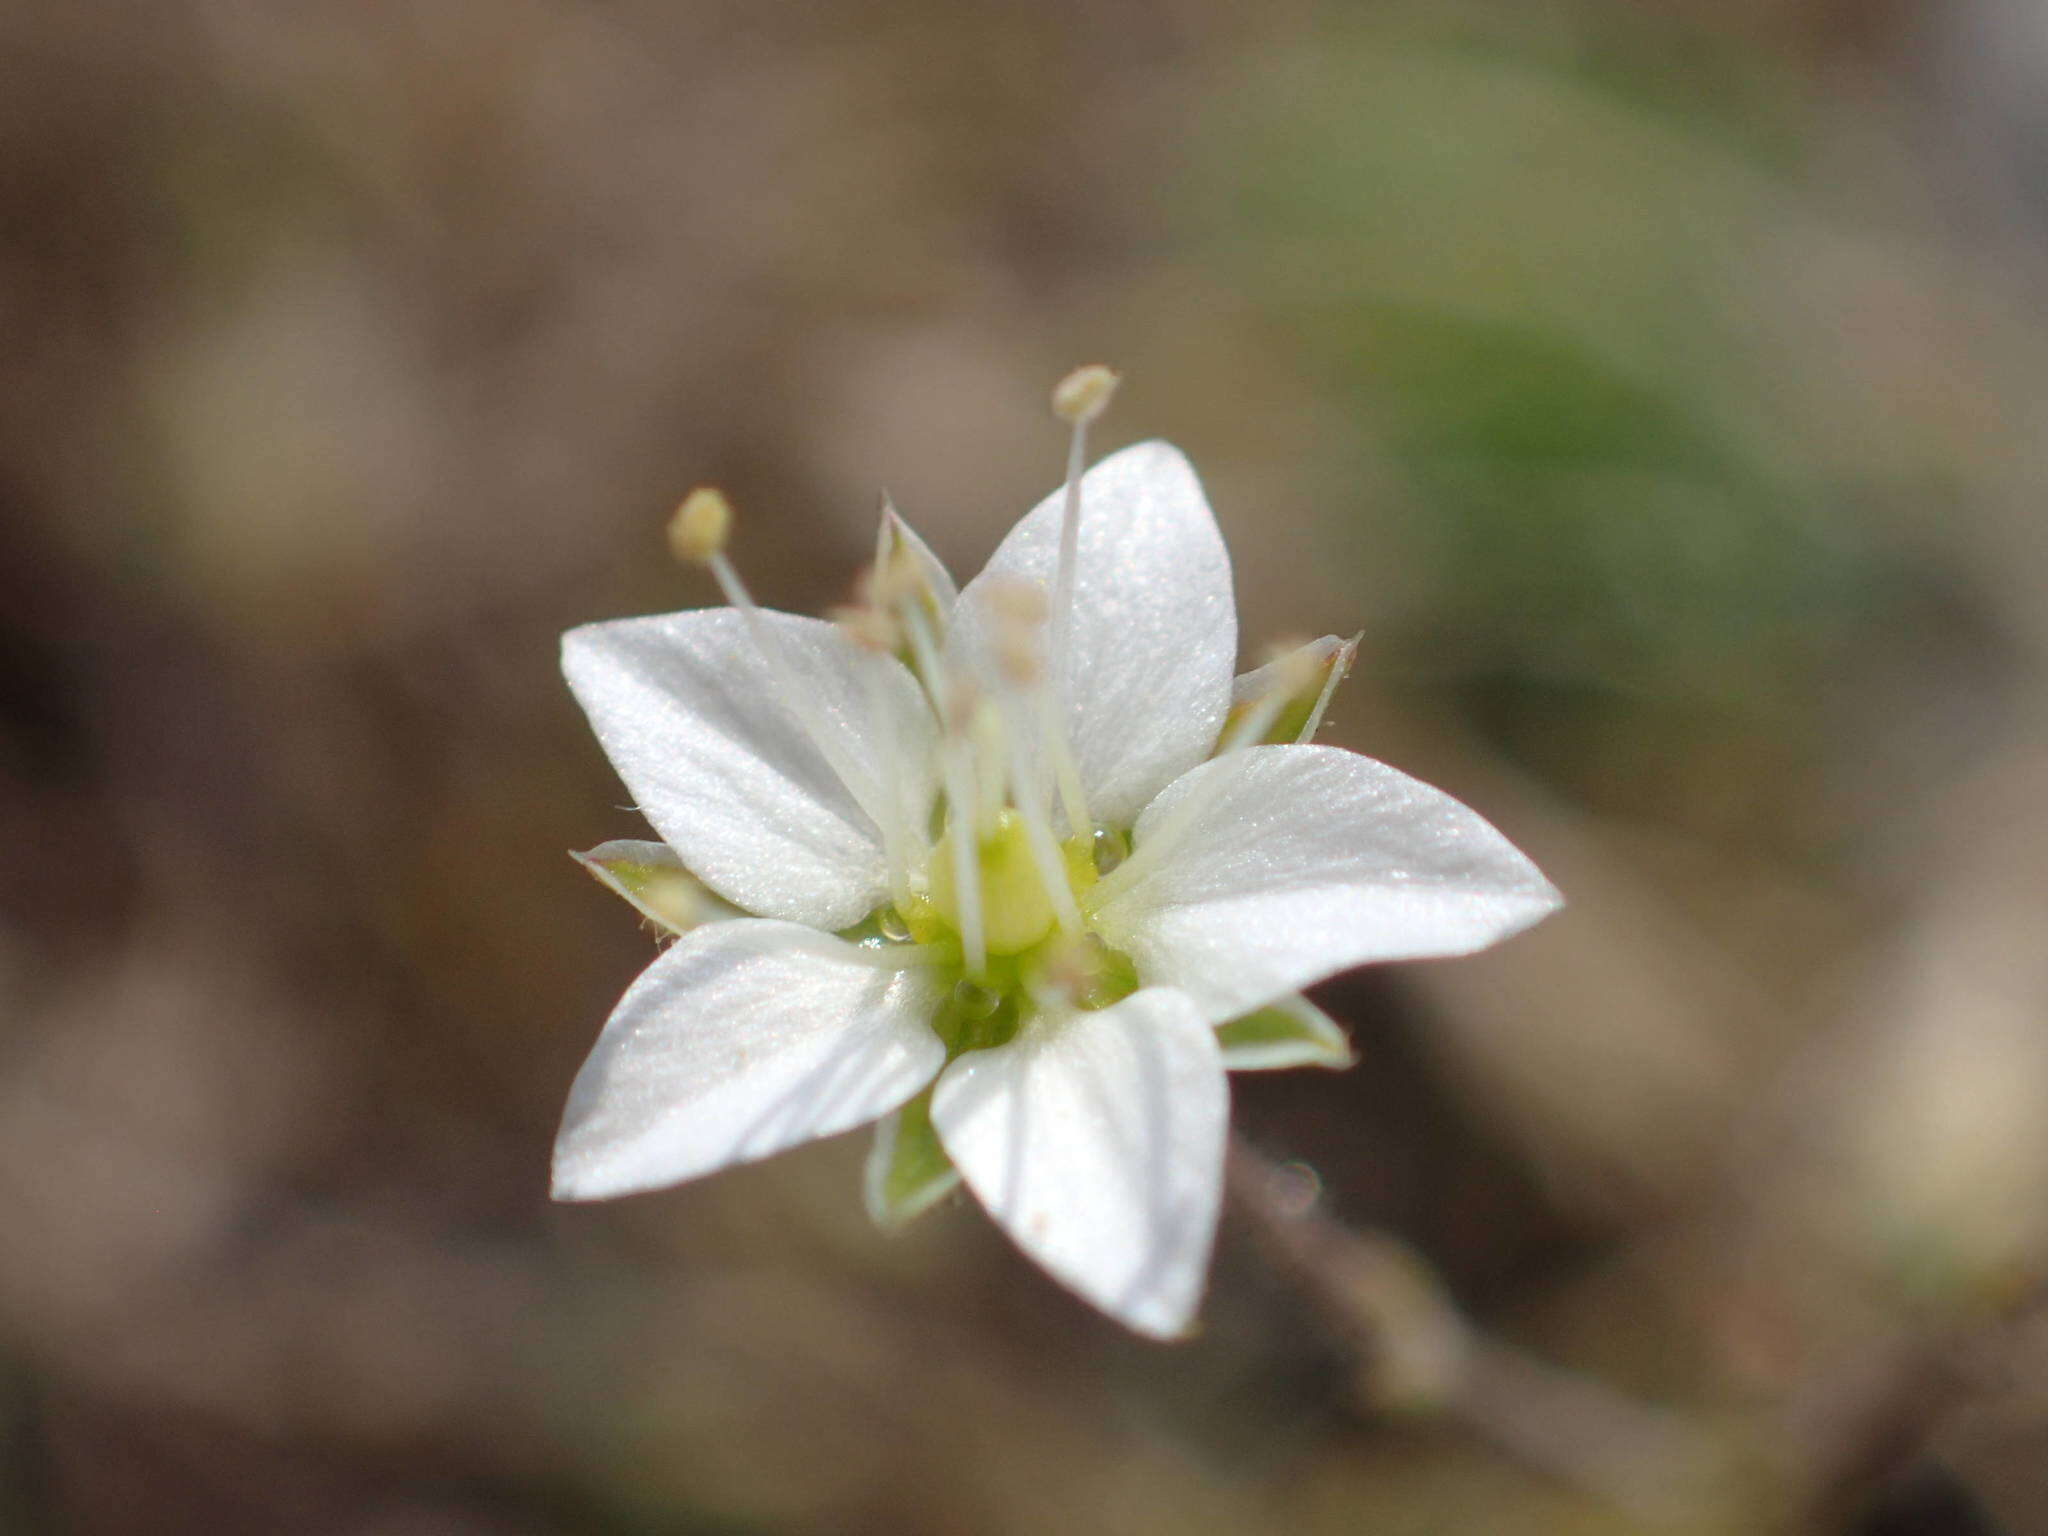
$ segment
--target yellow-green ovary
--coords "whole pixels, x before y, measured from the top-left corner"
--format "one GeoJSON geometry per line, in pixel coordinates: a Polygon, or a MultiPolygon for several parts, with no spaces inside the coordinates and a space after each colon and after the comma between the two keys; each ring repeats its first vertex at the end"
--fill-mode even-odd
{"type": "MultiPolygon", "coordinates": [[[[1012,955],[1031,948],[1049,935],[1056,921],[1055,909],[1044,888],[1023,821],[1013,809],[1003,809],[994,826],[977,840],[981,918],[986,948],[991,955],[1012,955]]],[[[941,919],[958,931],[959,911],[952,833],[948,832],[933,850],[929,867],[929,898],[941,919]]],[[[1071,888],[1077,892],[1094,883],[1096,874],[1087,839],[1073,839],[1061,848],[1061,869],[1071,888]]]]}

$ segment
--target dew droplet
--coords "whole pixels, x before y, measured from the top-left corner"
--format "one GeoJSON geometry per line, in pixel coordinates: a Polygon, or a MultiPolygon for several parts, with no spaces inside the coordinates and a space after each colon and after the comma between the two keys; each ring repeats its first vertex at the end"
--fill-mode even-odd
{"type": "Polygon", "coordinates": [[[1108,829],[1097,829],[1093,835],[1092,844],[1093,861],[1098,874],[1106,874],[1121,864],[1127,855],[1126,843],[1121,835],[1108,829]]]}
{"type": "Polygon", "coordinates": [[[1276,1204],[1289,1215],[1297,1218],[1304,1217],[1314,1208],[1322,1192],[1322,1181],[1318,1171],[1305,1162],[1291,1161],[1272,1169],[1272,1191],[1276,1204]]]}
{"type": "Polygon", "coordinates": [[[912,936],[909,924],[896,907],[890,906],[882,910],[877,921],[878,930],[882,938],[891,943],[907,943],[912,936]]]}
{"type": "Polygon", "coordinates": [[[996,1012],[1002,1001],[1000,994],[969,980],[963,980],[956,985],[953,994],[954,1004],[965,1018],[973,1020],[987,1019],[996,1012]]]}

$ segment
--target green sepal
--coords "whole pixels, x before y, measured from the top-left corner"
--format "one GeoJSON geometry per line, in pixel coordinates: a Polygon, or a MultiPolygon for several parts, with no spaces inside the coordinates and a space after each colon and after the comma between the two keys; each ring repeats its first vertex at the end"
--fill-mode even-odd
{"type": "Polygon", "coordinates": [[[1303,681],[1296,687],[1257,744],[1288,744],[1312,741],[1338,685],[1350,669],[1362,636],[1345,640],[1325,635],[1298,648],[1295,652],[1234,679],[1232,702],[1218,741],[1227,740],[1236,724],[1275,687],[1280,677],[1307,656],[1312,664],[1303,668],[1303,681]]]}
{"type": "Polygon", "coordinates": [[[1311,1066],[1339,1069],[1351,1066],[1357,1058],[1344,1032],[1330,1017],[1304,997],[1295,995],[1219,1026],[1216,1033],[1226,1070],[1256,1070],[1311,1066]]]}
{"type": "Polygon", "coordinates": [[[734,909],[710,894],[684,867],[679,857],[666,843],[616,839],[584,852],[572,852],[571,856],[602,884],[626,901],[665,934],[678,935],[704,923],[735,915],[734,909]]]}
{"type": "Polygon", "coordinates": [[[866,1166],[864,1185],[865,1204],[872,1219],[883,1229],[901,1229],[959,1185],[960,1175],[941,1144],[931,1118],[932,1088],[928,1088],[879,1123],[866,1166]]]}

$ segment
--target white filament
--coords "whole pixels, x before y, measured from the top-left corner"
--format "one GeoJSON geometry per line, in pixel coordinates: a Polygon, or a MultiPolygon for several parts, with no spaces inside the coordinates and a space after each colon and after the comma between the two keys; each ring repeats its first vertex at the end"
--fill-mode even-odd
{"type": "Polygon", "coordinates": [[[1088,419],[1084,414],[1074,422],[1070,442],[1057,563],[1050,607],[1047,677],[1038,708],[1040,730],[1072,836],[1085,836],[1093,832],[1080,776],[1066,734],[1062,708],[1070,690],[1069,667],[1080,526],[1083,507],[1082,487],[1088,419]]]}
{"type": "Polygon", "coordinates": [[[1062,695],[1066,692],[1072,609],[1074,605],[1079,532],[1082,509],[1082,481],[1086,450],[1087,417],[1076,418],[1071,433],[1054,588],[1052,593],[1049,659],[1054,688],[1062,695]]]}
{"type": "MultiPolygon", "coordinates": [[[[881,753],[883,781],[878,787],[887,814],[877,820],[883,843],[891,896],[899,912],[907,911],[911,893],[909,875],[914,849],[921,865],[926,848],[914,808],[906,806],[904,778],[896,769],[896,754],[881,753]]],[[[887,655],[863,649],[860,667],[878,740],[886,740],[890,723],[887,690],[891,660],[887,655]]]]}
{"type": "Polygon", "coordinates": [[[970,745],[955,732],[949,730],[942,748],[948,807],[948,829],[956,905],[954,918],[961,937],[963,962],[968,978],[980,981],[987,975],[987,956],[978,869],[978,835],[973,808],[976,797],[970,745]]]}
{"type": "MultiPolygon", "coordinates": [[[[1042,887],[1062,929],[1069,933],[1078,932],[1082,926],[1081,915],[1070,885],[1047,809],[1040,796],[1037,770],[1026,749],[1027,737],[1018,730],[1014,718],[1010,722],[1009,774],[1012,800],[1022,825],[1042,887]]],[[[1020,704],[1012,695],[1013,710],[1020,704]]]]}
{"type": "Polygon", "coordinates": [[[977,704],[971,723],[971,736],[978,797],[975,803],[976,826],[983,835],[994,833],[1004,804],[1007,767],[1004,724],[998,712],[984,700],[977,704]]]}

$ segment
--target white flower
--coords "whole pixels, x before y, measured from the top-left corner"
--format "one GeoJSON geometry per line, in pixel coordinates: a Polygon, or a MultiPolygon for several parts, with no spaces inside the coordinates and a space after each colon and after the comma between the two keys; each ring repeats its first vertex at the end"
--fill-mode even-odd
{"type": "Polygon", "coordinates": [[[1537,921],[1560,899],[1529,861],[1467,807],[1377,761],[1307,742],[1351,652],[1327,639],[1233,683],[1237,641],[1228,555],[1193,471],[1173,447],[1149,442],[1115,454],[1040,504],[1004,539],[984,573],[959,593],[908,527],[886,512],[868,610],[845,626],[755,608],[721,550],[725,513],[702,513],[679,540],[713,565],[735,606],[588,625],[564,636],[563,669],[607,753],[665,844],[612,844],[585,857],[601,875],[668,927],[684,927],[648,881],[686,871],[737,914],[683,931],[626,992],[574,1085],[555,1155],[556,1197],[591,1200],[665,1186],[881,1118],[868,1196],[879,1219],[905,1219],[961,1179],[1021,1248],[1074,1291],[1142,1334],[1181,1335],[1197,1309],[1217,1218],[1228,1113],[1227,1068],[1348,1060],[1342,1034],[1298,995],[1305,986],[1360,963],[1469,953],[1537,921]]]}

